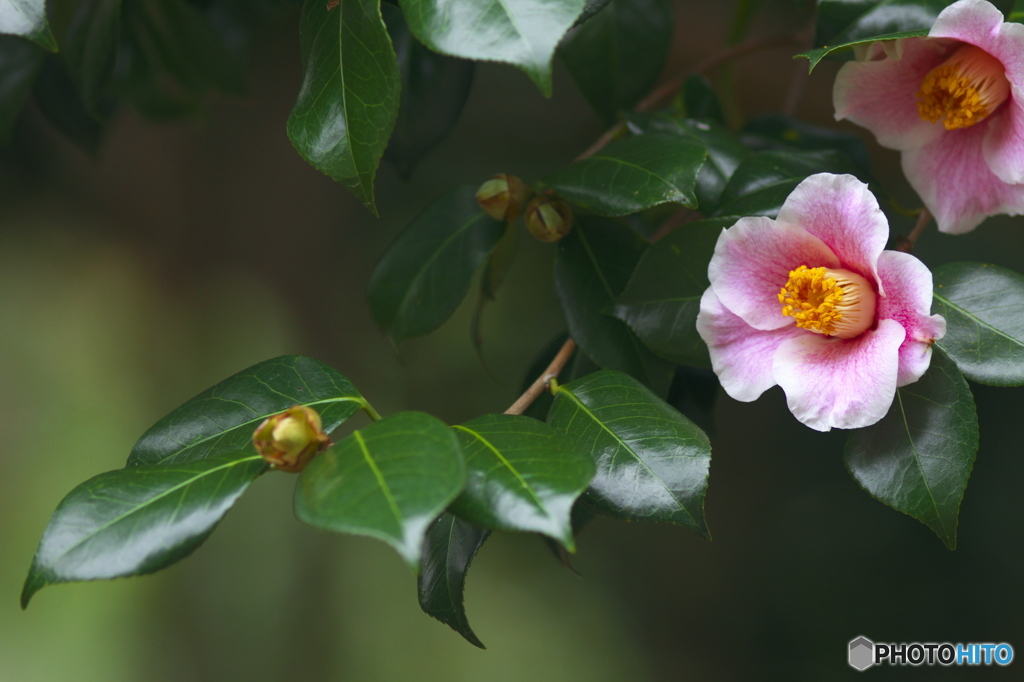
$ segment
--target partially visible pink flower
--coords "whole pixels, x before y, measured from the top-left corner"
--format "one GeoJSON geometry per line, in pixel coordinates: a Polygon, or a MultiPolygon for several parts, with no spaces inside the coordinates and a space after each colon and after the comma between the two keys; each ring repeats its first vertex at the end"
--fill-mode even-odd
{"type": "Polygon", "coordinates": [[[858,53],[859,60],[843,65],[834,84],[835,118],[850,120],[873,131],[880,145],[902,151],[902,167],[909,181],[935,217],[940,231],[956,234],[970,231],[989,215],[1024,213],[1024,25],[1003,21],[1003,14],[986,0],[960,0],[941,11],[928,36],[876,43],[858,53]]]}
{"type": "Polygon", "coordinates": [[[888,411],[898,387],[917,381],[929,367],[932,342],[944,336],[945,319],[931,314],[932,276],[927,267],[911,254],[883,250],[888,236],[888,223],[866,185],[850,175],[817,174],[801,182],[788,197],[775,220],[748,216],[722,232],[709,265],[710,286],[703,296],[696,327],[709,348],[713,367],[727,393],[739,401],[752,401],[777,383],[784,390],[790,410],[802,422],[817,430],[864,427],[880,420],[888,411]]]}

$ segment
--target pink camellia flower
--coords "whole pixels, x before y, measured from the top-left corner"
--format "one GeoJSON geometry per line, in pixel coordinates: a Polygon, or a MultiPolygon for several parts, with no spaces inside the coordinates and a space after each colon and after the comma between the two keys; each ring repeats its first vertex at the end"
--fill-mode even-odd
{"type": "Polygon", "coordinates": [[[801,182],[786,200],[776,219],[748,216],[722,232],[709,265],[710,288],[703,295],[696,327],[709,348],[713,367],[727,393],[739,401],[753,401],[776,383],[784,389],[790,410],[802,422],[817,430],[863,427],[875,423],[887,413],[898,387],[917,381],[929,367],[932,342],[945,334],[945,319],[931,314],[932,276],[927,267],[911,254],[884,250],[889,225],[866,185],[850,175],[816,174],[801,182]]]}
{"type": "Polygon", "coordinates": [[[1024,25],[1006,22],[998,9],[984,0],[961,0],[942,10],[928,36],[875,43],[858,52],[859,60],[842,66],[834,85],[835,118],[850,120],[873,131],[880,145],[902,151],[902,164],[906,177],[935,217],[940,231],[956,234],[970,231],[991,214],[1024,214],[1024,25]]]}

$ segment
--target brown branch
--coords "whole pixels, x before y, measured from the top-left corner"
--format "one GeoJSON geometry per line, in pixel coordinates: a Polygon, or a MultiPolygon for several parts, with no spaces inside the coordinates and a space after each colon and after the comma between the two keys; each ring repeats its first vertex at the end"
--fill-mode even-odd
{"type": "Polygon", "coordinates": [[[933,216],[927,208],[923,208],[914,227],[908,235],[897,237],[895,250],[910,253],[915,245],[917,240],[931,221],[933,216]]]}
{"type": "Polygon", "coordinates": [[[565,342],[552,361],[544,371],[522,395],[506,410],[504,414],[521,415],[547,388],[550,380],[557,377],[576,349],[576,342],[570,336],[565,342]]]}

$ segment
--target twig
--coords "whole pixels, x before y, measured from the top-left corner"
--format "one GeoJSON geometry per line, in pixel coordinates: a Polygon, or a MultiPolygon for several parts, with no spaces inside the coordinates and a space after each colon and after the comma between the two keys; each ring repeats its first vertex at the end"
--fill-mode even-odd
{"type": "Polygon", "coordinates": [[[917,240],[931,221],[933,216],[927,208],[923,208],[914,227],[908,235],[898,237],[894,250],[910,253],[915,245],[917,240]]]}
{"type": "MultiPolygon", "coordinates": [[[[678,74],[654,90],[634,107],[635,112],[644,112],[654,108],[664,99],[676,91],[688,76],[709,71],[730,60],[760,51],[780,47],[803,44],[803,39],[797,36],[753,41],[732,47],[713,55],[690,70],[678,74]]],[[[589,157],[617,138],[627,126],[624,122],[619,122],[607,130],[589,147],[576,158],[577,161],[589,157]]]]}
{"type": "Polygon", "coordinates": [[[506,410],[504,414],[521,415],[546,389],[550,380],[556,378],[570,358],[576,348],[576,342],[570,337],[565,342],[554,358],[545,370],[521,396],[506,410]]]}
{"type": "Polygon", "coordinates": [[[651,243],[657,242],[669,234],[681,225],[700,217],[694,210],[686,207],[681,207],[670,216],[659,226],[650,239],[651,243]]]}

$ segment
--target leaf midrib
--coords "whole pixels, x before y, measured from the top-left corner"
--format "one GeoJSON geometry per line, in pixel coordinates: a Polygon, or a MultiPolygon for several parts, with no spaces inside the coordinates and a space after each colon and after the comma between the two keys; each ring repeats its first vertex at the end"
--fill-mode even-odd
{"type": "Polygon", "coordinates": [[[520,473],[501,453],[495,446],[478,432],[461,425],[456,425],[452,427],[468,433],[484,444],[507,469],[511,472],[531,498],[535,506],[544,514],[548,515],[547,511],[543,503],[520,473]]]}
{"type": "Polygon", "coordinates": [[[601,428],[614,438],[637,462],[641,464],[668,494],[679,510],[685,513],[696,526],[701,526],[689,511],[678,499],[675,494],[665,483],[649,466],[644,460],[640,457],[615,433],[611,430],[580,400],[563,386],[559,386],[555,394],[563,394],[567,396],[601,428]]]}
{"type": "MultiPolygon", "coordinates": [[[[975,322],[978,326],[986,329],[996,335],[1002,337],[1020,347],[1024,347],[1024,341],[1010,335],[982,320],[966,309],[961,307],[938,293],[934,292],[934,297],[941,302],[975,322]]],[[[940,338],[937,342],[940,346],[943,345],[940,338]]]]}
{"type": "Polygon", "coordinates": [[[261,459],[261,455],[253,455],[242,459],[232,461],[200,473],[178,484],[147,500],[141,504],[107,522],[91,532],[62,552],[49,563],[54,565],[83,544],[122,520],[136,513],[163,498],[213,473],[245,463],[261,459]]]}

